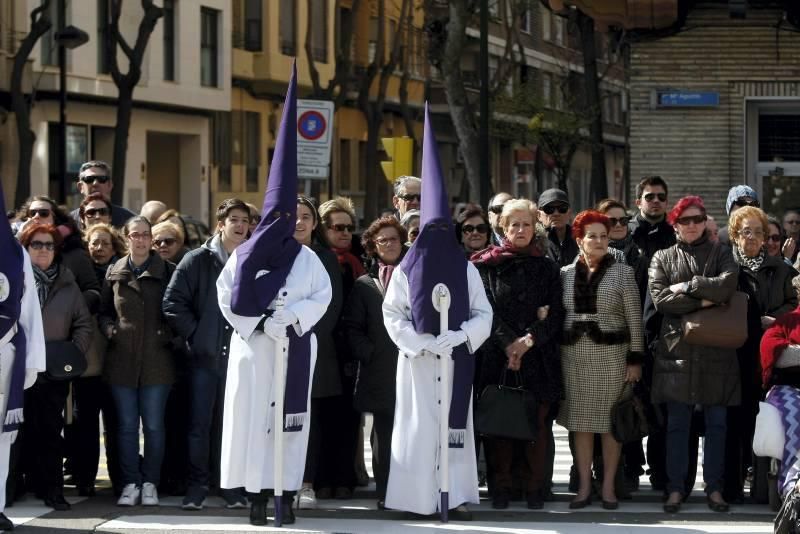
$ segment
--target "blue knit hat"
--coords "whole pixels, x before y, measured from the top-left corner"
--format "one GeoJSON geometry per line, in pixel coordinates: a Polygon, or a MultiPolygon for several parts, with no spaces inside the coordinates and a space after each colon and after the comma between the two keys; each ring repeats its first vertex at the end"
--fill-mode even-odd
{"type": "Polygon", "coordinates": [[[732,205],[739,199],[743,197],[749,197],[756,201],[760,201],[757,192],[749,186],[745,185],[737,185],[730,189],[727,197],[726,208],[727,215],[730,215],[732,205]]]}

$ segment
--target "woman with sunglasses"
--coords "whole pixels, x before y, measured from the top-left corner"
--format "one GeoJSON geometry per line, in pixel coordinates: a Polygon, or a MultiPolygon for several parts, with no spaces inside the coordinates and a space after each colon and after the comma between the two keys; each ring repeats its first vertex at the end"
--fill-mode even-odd
{"type": "Polygon", "coordinates": [[[172,336],[162,312],[162,304],[164,293],[175,267],[161,258],[151,247],[152,235],[150,222],[142,216],[135,216],[126,223],[123,230],[130,252],[110,267],[104,284],[98,321],[100,330],[110,341],[104,368],[104,376],[109,384],[119,420],[119,455],[123,487],[118,506],[133,506],[140,503],[146,506],[155,506],[159,504],[157,488],[161,475],[161,466],[165,450],[165,433],[164,418],[166,402],[175,377],[175,362],[171,348],[172,336]],[[140,419],[144,434],[144,454],[140,463],[139,450],[140,419]]]}
{"type": "MultiPolygon", "coordinates": [[[[352,401],[357,371],[357,363],[352,356],[349,342],[340,323],[335,330],[336,348],[341,364],[342,394],[330,400],[329,404],[338,404],[332,415],[323,422],[323,434],[330,435],[332,429],[339,432],[338,439],[323,449],[315,484],[318,498],[349,499],[358,481],[355,466],[358,449],[361,445],[358,438],[361,415],[353,406],[352,401]]],[[[342,282],[342,299],[346,302],[357,279],[367,272],[358,256],[353,251],[356,214],[351,200],[343,197],[337,197],[320,205],[319,209],[320,223],[316,231],[337,256],[342,282]]]]}
{"type": "Polygon", "coordinates": [[[181,227],[170,221],[165,221],[155,224],[152,229],[153,241],[153,248],[163,260],[171,262],[176,265],[178,264],[189,249],[184,246],[185,236],[181,227]]]}
{"type": "Polygon", "coordinates": [[[78,210],[81,229],[85,230],[92,225],[99,223],[111,224],[112,218],[112,210],[110,201],[100,193],[90,193],[81,203],[78,210]]]}
{"type": "MultiPolygon", "coordinates": [[[[761,339],[764,332],[778,318],[794,309],[798,302],[791,280],[798,273],[778,257],[768,256],[764,244],[769,225],[766,214],[759,208],[745,205],[731,213],[728,227],[734,259],[739,266],[738,290],[748,294],[748,337],[744,345],[737,350],[741,382],[742,398],[741,405],[728,408],[724,484],[723,496],[727,502],[744,503],[744,485],[748,467],[752,467],[752,443],[758,404],[762,397],[759,355],[761,339]]],[[[751,497],[755,497],[755,480],[751,488],[751,497]]]]}
{"type": "MultiPolygon", "coordinates": [[[[41,307],[45,340],[48,344],[48,358],[56,357],[50,350],[57,350],[58,345],[52,342],[72,342],[84,355],[89,348],[92,335],[92,320],[84,300],[71,272],[60,260],[61,233],[53,224],[34,224],[26,226],[19,236],[20,242],[28,251],[34,271],[36,289],[41,307]]],[[[45,505],[60,511],[70,510],[71,506],[64,498],[63,492],[64,480],[63,473],[64,443],[62,436],[64,425],[63,409],[68,396],[70,381],[50,380],[45,373],[40,373],[34,385],[25,392],[23,435],[20,445],[22,468],[25,475],[25,487],[34,490],[37,496],[44,499],[45,505]]]]}
{"type": "Polygon", "coordinates": [[[360,364],[353,403],[360,412],[373,414],[374,437],[377,441],[377,450],[372,453],[378,503],[378,509],[383,509],[388,479],[391,454],[391,446],[395,407],[395,387],[398,349],[389,336],[384,325],[382,307],[385,293],[395,268],[405,254],[406,230],[393,216],[374,221],[362,235],[362,242],[370,263],[368,273],[357,279],[343,314],[342,320],[354,354],[360,364]]]}
{"type": "Polygon", "coordinates": [[[609,233],[609,248],[618,250],[623,253],[625,264],[633,268],[643,302],[647,286],[647,274],[648,262],[641,254],[640,249],[633,240],[633,236],[629,229],[629,224],[633,218],[628,215],[627,207],[621,202],[615,199],[604,199],[599,202],[596,209],[607,216],[611,225],[609,233]]]}
{"type": "MultiPolygon", "coordinates": [[[[527,466],[527,506],[532,509],[543,508],[547,449],[551,439],[552,421],[548,419],[549,409],[560,401],[562,386],[559,346],[564,315],[559,267],[545,255],[536,238],[537,209],[534,203],[524,199],[512,199],[505,203],[498,222],[504,233],[502,244],[475,254],[472,260],[478,269],[494,316],[491,335],[478,351],[478,393],[490,385],[519,383],[535,395],[537,408],[528,416],[535,418],[538,424],[539,434],[535,442],[523,444],[525,460],[522,464],[527,466]]],[[[504,509],[509,506],[513,475],[512,464],[516,442],[510,439],[486,438],[484,442],[490,469],[494,476],[492,508],[504,509]]]]}
{"type": "Polygon", "coordinates": [[[678,201],[666,218],[675,230],[678,242],[672,247],[655,252],[650,267],[649,292],[656,310],[663,316],[660,333],[655,350],[653,381],[651,394],[653,403],[666,403],[668,416],[666,465],[668,497],[663,506],[665,513],[676,513],[687,496],[685,486],[689,463],[689,438],[692,416],[698,404],[705,417],[704,466],[703,472],[708,506],[714,512],[726,512],[729,508],[722,495],[725,452],[727,406],[737,406],[741,400],[741,385],[735,349],[689,344],[682,339],[682,319],[684,315],[708,307],[729,302],[737,288],[738,268],[729,247],[710,242],[706,228],[706,210],[701,197],[687,196],[678,201]]]}
{"type": "Polygon", "coordinates": [[[463,246],[468,259],[476,252],[484,249],[489,245],[490,235],[490,227],[488,219],[481,208],[474,204],[468,204],[462,212],[458,214],[455,225],[457,234],[457,239],[463,246]]]}
{"type": "Polygon", "coordinates": [[[420,211],[417,209],[407,210],[400,220],[401,224],[406,230],[408,237],[406,244],[409,248],[416,239],[420,232],[420,211]]]}

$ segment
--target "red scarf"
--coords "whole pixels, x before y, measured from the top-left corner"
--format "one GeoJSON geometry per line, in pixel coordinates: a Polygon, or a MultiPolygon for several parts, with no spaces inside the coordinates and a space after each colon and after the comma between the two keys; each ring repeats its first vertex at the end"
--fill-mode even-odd
{"type": "Polygon", "coordinates": [[[367,273],[364,266],[356,256],[350,252],[352,246],[348,245],[347,247],[339,248],[332,247],[333,252],[336,253],[339,264],[344,268],[349,268],[354,280],[367,273]]]}
{"type": "Polygon", "coordinates": [[[762,373],[762,380],[765,387],[769,387],[773,367],[785,348],[792,344],[800,344],[800,306],[794,310],[782,316],[771,326],[764,333],[761,340],[760,350],[762,373]]]}
{"type": "Polygon", "coordinates": [[[378,276],[380,283],[383,288],[384,292],[385,292],[391,279],[395,266],[395,265],[386,264],[379,260],[379,276],[378,276]]]}
{"type": "Polygon", "coordinates": [[[500,246],[492,246],[474,253],[469,260],[476,264],[484,264],[492,266],[499,265],[512,258],[526,256],[541,256],[543,252],[535,245],[535,236],[525,248],[514,248],[507,239],[503,238],[500,246]]]}

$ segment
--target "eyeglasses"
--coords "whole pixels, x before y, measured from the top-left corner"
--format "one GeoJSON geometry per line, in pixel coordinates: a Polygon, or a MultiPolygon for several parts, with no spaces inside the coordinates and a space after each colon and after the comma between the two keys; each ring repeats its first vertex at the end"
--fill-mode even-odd
{"type": "Polygon", "coordinates": [[[752,230],[747,228],[740,231],[739,234],[743,237],[750,239],[756,238],[761,240],[764,236],[764,232],[761,230],[752,230]]]}
{"type": "Polygon", "coordinates": [[[491,206],[489,207],[489,211],[497,215],[501,215],[503,210],[503,205],[494,205],[496,206],[491,206]]]}
{"type": "Polygon", "coordinates": [[[48,251],[54,251],[55,247],[55,243],[51,241],[49,242],[33,241],[29,244],[29,248],[36,250],[40,250],[45,249],[48,251]]]}
{"type": "Polygon", "coordinates": [[[466,225],[462,226],[462,233],[466,234],[474,232],[477,232],[481,234],[485,234],[488,233],[489,225],[484,223],[482,223],[475,226],[471,225],[466,225]]]}
{"type": "Polygon", "coordinates": [[[41,218],[48,218],[51,214],[51,210],[46,208],[40,209],[28,209],[28,217],[31,218],[35,217],[37,214],[41,218]]]}
{"type": "Polygon", "coordinates": [[[149,232],[143,232],[141,233],[137,232],[133,232],[129,234],[128,233],[128,238],[132,240],[137,240],[148,239],[153,235],[149,232]]]}
{"type": "Polygon", "coordinates": [[[346,232],[353,233],[355,229],[355,226],[351,224],[331,224],[326,227],[332,230],[340,232],[346,232]]]}
{"type": "Polygon", "coordinates": [[[169,247],[174,245],[177,241],[177,239],[175,238],[164,238],[162,239],[155,239],[153,240],[153,244],[157,247],[165,246],[169,247]]]}
{"type": "Polygon", "coordinates": [[[627,216],[619,218],[617,218],[609,217],[609,222],[612,227],[616,226],[620,226],[624,227],[628,225],[631,219],[631,217],[627,216]]]}
{"type": "Polygon", "coordinates": [[[96,182],[101,184],[105,184],[110,180],[110,176],[104,175],[85,175],[87,176],[80,177],[80,181],[84,182],[86,184],[92,184],[96,182]]]}
{"type": "Polygon", "coordinates": [[[696,215],[692,216],[681,217],[676,219],[677,224],[685,226],[692,223],[697,224],[701,224],[707,220],[707,215],[696,215]]]}
{"type": "Polygon", "coordinates": [[[648,193],[643,195],[644,200],[648,202],[652,202],[653,200],[657,198],[660,202],[666,202],[667,198],[667,194],[665,193],[648,193]]]}
{"type": "Polygon", "coordinates": [[[376,244],[382,247],[384,247],[395,244],[398,244],[400,240],[396,237],[390,237],[386,238],[376,239],[376,244]]]}
{"type": "Polygon", "coordinates": [[[754,207],[760,207],[760,203],[756,200],[749,200],[742,198],[736,200],[733,204],[739,207],[751,206],[754,207]]]}
{"type": "Polygon", "coordinates": [[[562,205],[554,206],[550,205],[545,207],[541,208],[544,213],[548,215],[552,215],[557,211],[561,214],[566,214],[569,210],[569,206],[562,205]]]}
{"type": "Polygon", "coordinates": [[[106,216],[110,215],[110,208],[93,208],[91,209],[86,209],[84,212],[85,216],[93,218],[95,217],[106,216]]]}
{"type": "Polygon", "coordinates": [[[405,194],[403,195],[399,195],[398,198],[403,200],[407,202],[414,201],[420,202],[421,198],[421,194],[405,194]]]}
{"type": "Polygon", "coordinates": [[[767,239],[775,243],[780,243],[782,240],[782,238],[780,234],[777,234],[773,235],[769,235],[767,239]]]}

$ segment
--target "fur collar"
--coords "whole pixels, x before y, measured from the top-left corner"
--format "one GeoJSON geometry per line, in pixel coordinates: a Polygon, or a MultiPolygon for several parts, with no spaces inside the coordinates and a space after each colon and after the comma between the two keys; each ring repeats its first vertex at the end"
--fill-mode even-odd
{"type": "Polygon", "coordinates": [[[574,295],[574,312],[580,314],[593,314],[597,313],[597,297],[598,287],[609,267],[617,262],[611,254],[607,254],[600,263],[597,269],[590,278],[588,268],[582,256],[575,264],[574,295]]]}

